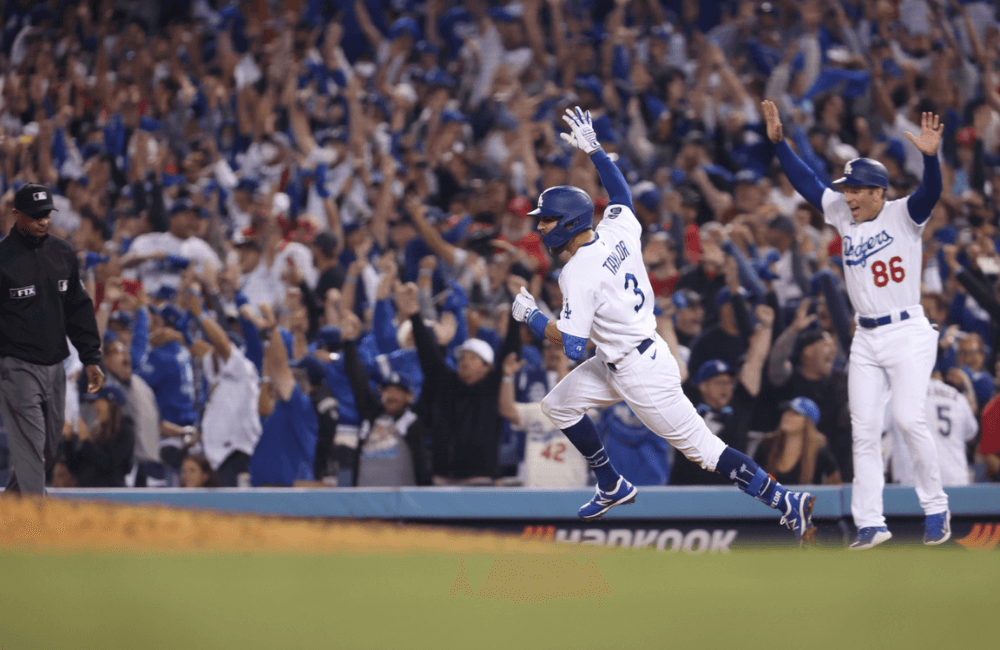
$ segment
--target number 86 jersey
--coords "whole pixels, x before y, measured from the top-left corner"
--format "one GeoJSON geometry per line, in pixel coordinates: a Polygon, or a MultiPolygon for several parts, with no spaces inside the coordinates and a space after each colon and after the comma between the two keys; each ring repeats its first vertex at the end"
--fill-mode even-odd
{"type": "Polygon", "coordinates": [[[596,229],[596,236],[591,242],[579,248],[567,263],[559,277],[559,283],[563,296],[563,305],[557,325],[561,332],[581,338],[590,338],[607,361],[617,363],[645,339],[653,337],[655,332],[654,296],[642,258],[640,239],[642,228],[629,206],[612,204],[605,209],[604,217],[596,229]]]}
{"type": "Polygon", "coordinates": [[[920,300],[922,261],[922,247],[921,234],[926,223],[918,225],[909,215],[906,198],[886,202],[878,216],[866,222],[855,223],[843,195],[827,187],[823,194],[822,201],[825,221],[836,228],[842,238],[842,251],[847,292],[858,315],[875,318],[918,305],[920,300]]]}

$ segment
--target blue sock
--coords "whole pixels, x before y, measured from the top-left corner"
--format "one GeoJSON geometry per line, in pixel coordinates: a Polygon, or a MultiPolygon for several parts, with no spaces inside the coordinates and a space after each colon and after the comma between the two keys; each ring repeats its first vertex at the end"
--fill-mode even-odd
{"type": "Polygon", "coordinates": [[[620,476],[612,465],[598,434],[595,425],[589,416],[585,415],[579,422],[567,428],[562,430],[565,435],[587,460],[590,467],[595,473],[600,487],[605,490],[614,489],[620,476]]]}
{"type": "Polygon", "coordinates": [[[753,460],[744,454],[732,448],[727,446],[721,455],[716,467],[717,472],[727,477],[740,489],[772,508],[777,509],[782,503],[784,495],[789,491],[772,476],[759,467],[753,460]]]}

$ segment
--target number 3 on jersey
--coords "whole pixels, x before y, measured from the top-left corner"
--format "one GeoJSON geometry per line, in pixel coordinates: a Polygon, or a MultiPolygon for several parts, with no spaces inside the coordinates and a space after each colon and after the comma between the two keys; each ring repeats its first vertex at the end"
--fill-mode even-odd
{"type": "Polygon", "coordinates": [[[634,274],[628,273],[625,276],[625,289],[629,289],[629,284],[631,283],[633,287],[633,292],[640,297],[640,303],[633,308],[638,313],[644,304],[645,298],[644,294],[638,287],[638,281],[634,274]]]}
{"type": "Polygon", "coordinates": [[[889,283],[890,279],[894,282],[899,283],[905,278],[905,271],[901,265],[902,259],[898,256],[891,258],[887,267],[886,263],[880,260],[873,263],[872,268],[874,282],[877,287],[884,287],[889,283]]]}

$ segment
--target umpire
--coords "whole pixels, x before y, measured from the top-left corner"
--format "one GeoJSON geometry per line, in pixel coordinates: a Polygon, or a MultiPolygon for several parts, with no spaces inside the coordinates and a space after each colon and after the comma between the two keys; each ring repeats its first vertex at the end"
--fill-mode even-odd
{"type": "Polygon", "coordinates": [[[9,236],[0,241],[0,410],[6,430],[11,453],[12,471],[6,487],[9,493],[44,494],[47,465],[54,463],[64,421],[66,378],[62,362],[70,354],[65,338],[70,337],[85,366],[89,393],[95,393],[103,387],[104,376],[99,366],[101,361],[100,342],[93,304],[81,281],[77,259],[70,244],[48,234],[54,207],[51,191],[43,185],[30,183],[21,187],[15,194],[13,211],[16,221],[9,236]]]}

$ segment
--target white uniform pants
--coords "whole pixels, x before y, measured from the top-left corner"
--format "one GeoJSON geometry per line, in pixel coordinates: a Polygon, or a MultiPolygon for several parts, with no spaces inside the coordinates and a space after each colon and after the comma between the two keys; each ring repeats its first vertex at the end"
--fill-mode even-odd
{"type": "Polygon", "coordinates": [[[937,333],[923,316],[870,329],[858,327],[851,346],[848,381],[849,400],[852,426],[854,473],[851,507],[855,525],[859,528],[884,526],[883,499],[884,478],[881,440],[887,403],[913,458],[917,496],[926,515],[947,511],[948,500],[943,488],[935,443],[927,426],[925,405],[930,377],[936,359],[937,333]]]}
{"type": "Polygon", "coordinates": [[[600,352],[570,372],[542,401],[542,410],[558,428],[565,429],[579,422],[588,410],[595,407],[606,407],[624,400],[650,430],[667,440],[688,458],[708,470],[714,470],[720,456],[727,445],[712,433],[682,391],[678,366],[667,344],[656,334],[653,343],[642,355],[635,349],[617,363],[615,371],[610,370],[600,352]]]}

